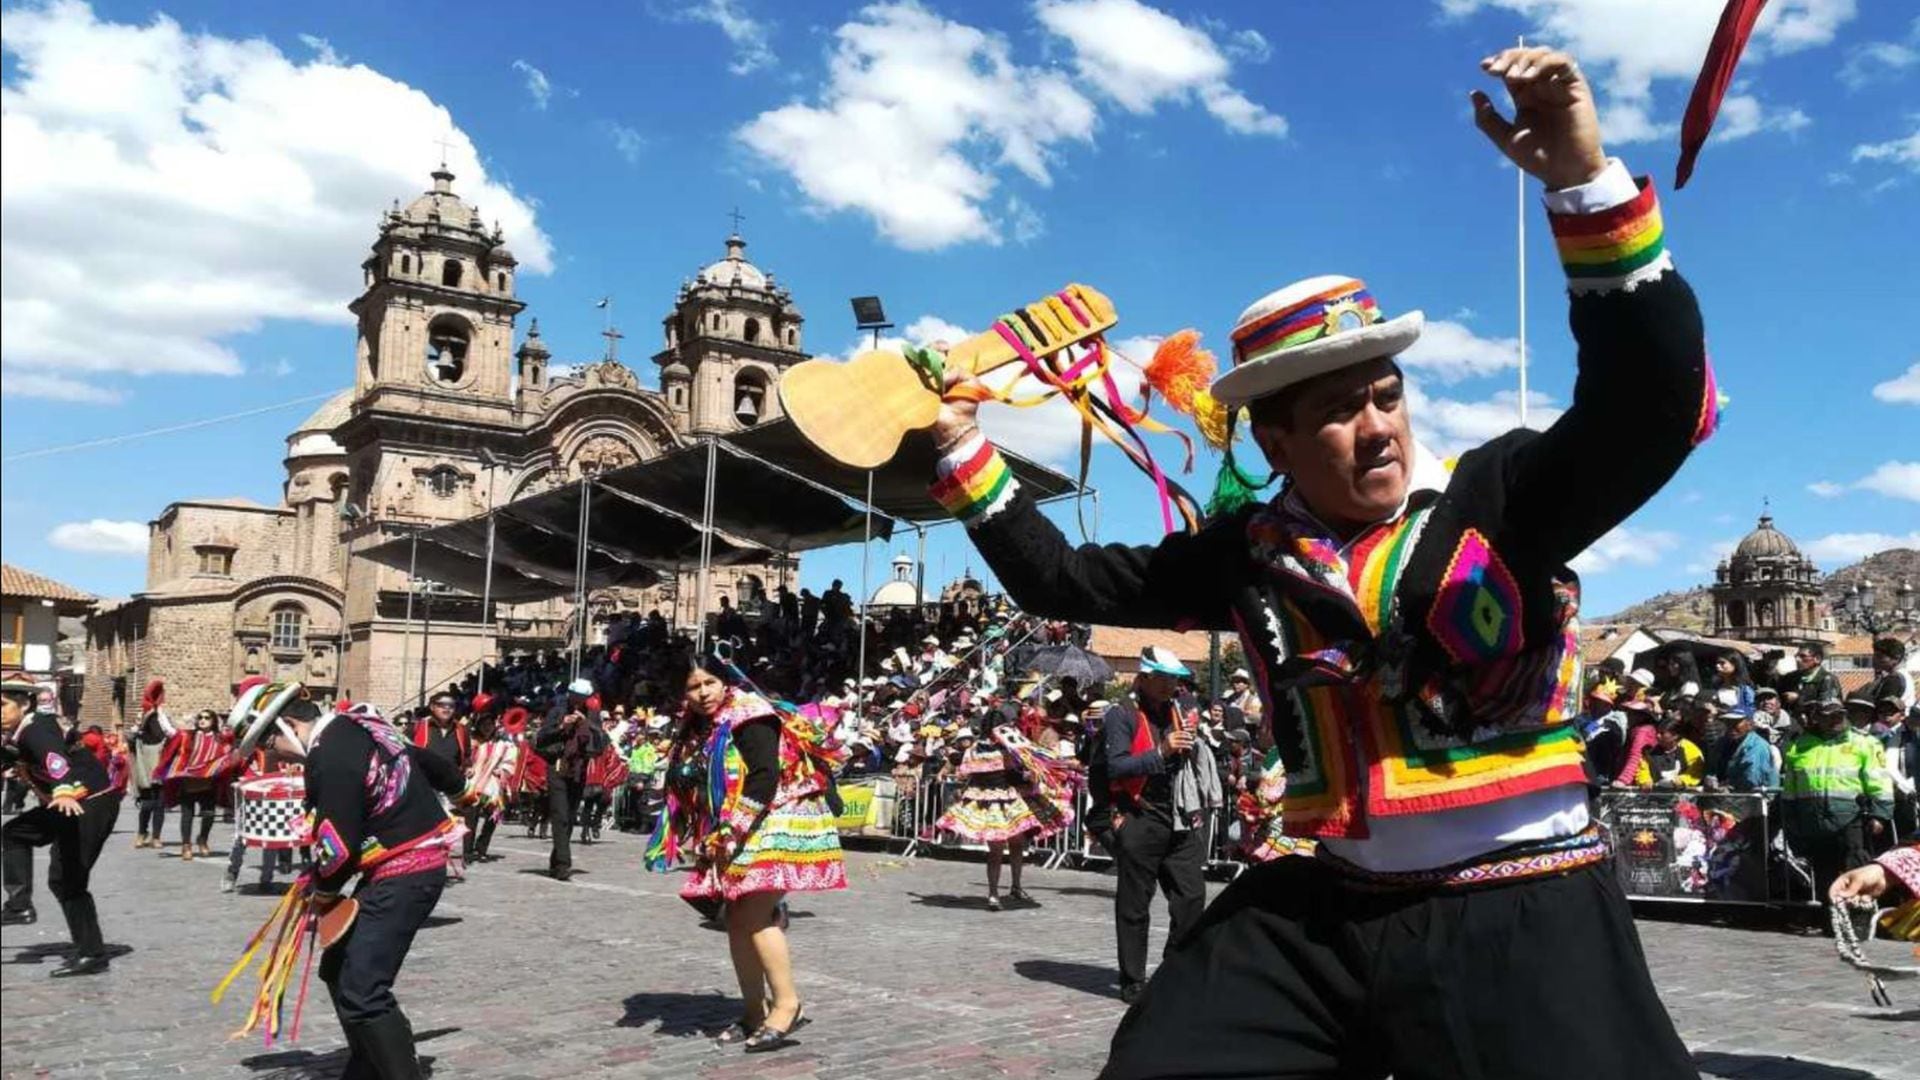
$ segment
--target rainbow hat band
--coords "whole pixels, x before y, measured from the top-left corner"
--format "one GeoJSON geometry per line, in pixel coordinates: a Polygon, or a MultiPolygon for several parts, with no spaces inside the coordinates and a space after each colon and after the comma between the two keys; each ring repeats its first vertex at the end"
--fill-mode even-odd
{"type": "Polygon", "coordinates": [[[1418,339],[1425,319],[1416,311],[1389,320],[1361,280],[1338,275],[1324,275],[1293,283],[1262,298],[1243,311],[1232,333],[1234,367],[1214,381],[1210,393],[1231,409],[1311,378],[1355,364],[1400,353],[1418,339]]]}

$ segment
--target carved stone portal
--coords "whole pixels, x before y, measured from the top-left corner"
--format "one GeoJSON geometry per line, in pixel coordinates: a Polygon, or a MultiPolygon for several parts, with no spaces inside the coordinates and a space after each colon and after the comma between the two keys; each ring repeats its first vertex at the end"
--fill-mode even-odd
{"type": "Polygon", "coordinates": [[[585,440],[576,452],[569,466],[569,474],[575,478],[599,475],[637,462],[639,457],[636,451],[624,441],[615,436],[603,434],[593,436],[585,440]]]}

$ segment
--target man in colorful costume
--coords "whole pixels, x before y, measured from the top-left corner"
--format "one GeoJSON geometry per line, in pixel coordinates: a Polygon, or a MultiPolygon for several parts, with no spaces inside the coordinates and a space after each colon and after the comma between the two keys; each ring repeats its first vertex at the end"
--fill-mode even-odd
{"type": "Polygon", "coordinates": [[[0,858],[5,884],[4,922],[8,925],[32,923],[37,918],[32,896],[32,848],[51,847],[47,886],[59,902],[69,929],[72,951],[67,960],[51,972],[56,979],[108,971],[109,959],[89,885],[91,872],[117,820],[124,791],[110,782],[108,770],[93,753],[69,747],[56,715],[49,712],[28,713],[36,689],[29,683],[10,681],[1,686],[4,758],[0,771],[16,766],[41,803],[7,822],[0,832],[0,858]]]}
{"type": "Polygon", "coordinates": [[[1693,1077],[1697,1074],[1654,990],[1604,839],[1590,819],[1581,744],[1572,722],[1581,704],[1576,578],[1565,565],[1655,494],[1715,426],[1717,398],[1694,298],[1667,255],[1655,192],[1602,152],[1590,87],[1567,55],[1517,48],[1482,62],[1518,105],[1510,124],[1484,94],[1473,95],[1477,126],[1519,166],[1546,184],[1550,221],[1568,273],[1580,371],[1571,407],[1547,432],[1513,431],[1447,465],[1414,444],[1396,356],[1419,337],[1420,316],[1385,317],[1384,306],[1354,278],[1313,278],[1254,303],[1234,331],[1236,366],[1210,387],[1226,410],[1249,409],[1253,439],[1288,484],[1271,503],[1218,514],[1197,533],[1170,536],[1155,547],[1070,547],[974,427],[970,388],[954,375],[933,436],[943,456],[933,493],[969,525],[975,543],[1022,609],[1091,623],[1238,630],[1287,773],[1286,832],[1317,841],[1315,858],[1282,858],[1245,872],[1176,943],[1116,1034],[1106,1076],[1693,1077]],[[1636,453],[1596,472],[1589,456],[1625,428],[1636,432],[1636,453]]]}
{"type": "MultiPolygon", "coordinates": [[[[318,965],[351,1050],[343,1077],[416,1078],[423,1075],[415,1055],[412,1029],[391,990],[416,934],[437,903],[447,881],[448,842],[453,824],[398,731],[367,706],[324,715],[311,701],[275,699],[277,707],[262,708],[240,746],[247,753],[269,732],[304,752],[306,802],[310,815],[314,869],[296,884],[317,917],[319,944],[325,949],[318,965]],[[361,881],[349,900],[341,892],[357,875],[361,881]]],[[[268,1010],[257,1006],[249,1027],[264,1010],[277,1012],[278,996],[268,995],[268,1010]]]]}

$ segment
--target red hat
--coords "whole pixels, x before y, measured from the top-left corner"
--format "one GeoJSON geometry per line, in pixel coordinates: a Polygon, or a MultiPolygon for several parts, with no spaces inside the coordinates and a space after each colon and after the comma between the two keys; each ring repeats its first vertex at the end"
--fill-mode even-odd
{"type": "Polygon", "coordinates": [[[476,715],[482,714],[488,711],[495,701],[494,696],[483,692],[478,692],[473,696],[471,704],[471,712],[476,715]]]}
{"type": "Polygon", "coordinates": [[[516,705],[506,710],[503,715],[501,723],[502,729],[510,735],[515,736],[521,735],[525,731],[530,714],[526,708],[516,705]]]}
{"type": "Polygon", "coordinates": [[[587,710],[592,711],[600,711],[602,707],[601,699],[598,694],[593,694],[586,697],[584,703],[587,710]]]}
{"type": "Polygon", "coordinates": [[[140,710],[143,714],[153,711],[163,704],[165,696],[165,689],[164,680],[160,678],[154,678],[147,685],[142,694],[140,710]]]}

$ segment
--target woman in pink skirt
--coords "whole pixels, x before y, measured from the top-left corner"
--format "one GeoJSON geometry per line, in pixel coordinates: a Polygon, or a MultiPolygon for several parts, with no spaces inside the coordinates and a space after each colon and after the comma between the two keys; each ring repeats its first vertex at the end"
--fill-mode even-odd
{"type": "Polygon", "coordinates": [[[1073,798],[1079,779],[1079,763],[1044,751],[1027,740],[1013,724],[993,728],[990,739],[980,742],[972,731],[963,728],[951,741],[964,749],[957,771],[963,786],[955,802],[937,822],[938,828],[987,847],[988,910],[1000,911],[999,881],[1002,861],[1011,861],[1010,900],[1031,904],[1033,899],[1022,890],[1020,881],[1024,852],[1028,841],[1043,839],[1072,824],[1073,798]]]}
{"type": "Polygon", "coordinates": [[[703,660],[685,677],[682,715],[668,758],[666,809],[647,852],[646,865],[652,871],[688,870],[681,897],[697,904],[724,902],[731,958],[746,1005],[743,1017],[714,1036],[721,1045],[741,1044],[751,1054],[793,1046],[792,1033],[807,1021],[795,986],[780,904],[788,892],[845,889],[846,878],[834,813],[827,804],[836,762],[817,727],[796,713],[782,711],[761,695],[728,682],[729,665],[703,660]]]}

